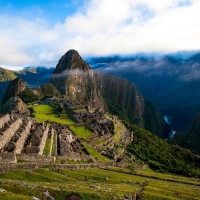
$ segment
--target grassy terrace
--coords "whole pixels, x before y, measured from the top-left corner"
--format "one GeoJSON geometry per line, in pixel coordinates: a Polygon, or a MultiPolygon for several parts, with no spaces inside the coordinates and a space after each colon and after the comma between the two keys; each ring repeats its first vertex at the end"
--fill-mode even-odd
{"type": "MultiPolygon", "coordinates": [[[[114,133],[115,131],[114,138],[115,142],[120,142],[122,134],[126,129],[126,128],[122,122],[120,121],[122,120],[115,120],[114,123],[114,133]]],[[[108,115],[106,115],[106,118],[110,120],[111,120],[111,117],[108,115]]]]}
{"type": "Polygon", "coordinates": [[[89,145],[85,143],[86,144],[83,144],[85,148],[90,154],[91,155],[98,161],[101,161],[107,163],[111,161],[110,159],[102,155],[98,152],[92,147],[89,145]]]}
{"type": "Polygon", "coordinates": [[[43,153],[43,155],[50,155],[51,139],[48,138],[46,141],[45,147],[43,153]]]}
{"type": "MultiPolygon", "coordinates": [[[[23,170],[18,170],[0,175],[1,183],[0,188],[6,189],[6,192],[0,192],[0,199],[10,200],[11,199],[17,199],[21,200],[24,199],[29,200],[33,196],[42,199],[42,192],[48,190],[53,197],[58,200],[64,200],[67,194],[74,192],[78,193],[82,196],[84,200],[97,200],[124,199],[124,195],[134,195],[134,193],[142,188],[142,200],[196,200],[200,199],[200,182],[197,181],[193,184],[186,184],[190,181],[186,178],[182,177],[182,181],[187,183],[179,183],[143,177],[139,175],[133,175],[115,171],[105,170],[97,168],[76,170],[72,170],[63,169],[59,171],[50,171],[48,167],[30,172],[23,170]],[[93,185],[98,186],[98,188],[92,187],[93,185]],[[194,184],[199,184],[199,186],[195,186],[194,184]],[[144,183],[148,180],[148,184],[144,183]]],[[[157,176],[162,177],[162,174],[157,174],[157,176]]],[[[53,166],[49,168],[53,169],[53,166]]],[[[154,174],[156,176],[155,171],[154,174]]]]}
{"type": "Polygon", "coordinates": [[[80,138],[82,139],[89,140],[89,137],[93,135],[95,133],[91,131],[91,130],[84,126],[69,126],[69,127],[71,130],[72,131],[80,138]]]}
{"type": "Polygon", "coordinates": [[[33,108],[35,112],[34,115],[35,113],[35,118],[40,122],[42,122],[48,120],[53,121],[64,124],[68,124],[68,125],[76,123],[70,118],[63,118],[65,119],[60,118],[56,113],[55,115],[53,108],[51,106],[47,105],[34,105],[33,108]]]}
{"type": "Polygon", "coordinates": [[[56,146],[57,141],[56,136],[57,138],[57,135],[54,131],[53,139],[52,150],[51,155],[53,156],[57,154],[57,144],[56,146]]]}

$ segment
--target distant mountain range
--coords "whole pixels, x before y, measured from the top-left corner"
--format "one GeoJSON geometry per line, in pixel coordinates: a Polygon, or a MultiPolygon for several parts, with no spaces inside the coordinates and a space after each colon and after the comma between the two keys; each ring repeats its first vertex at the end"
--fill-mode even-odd
{"type": "Polygon", "coordinates": [[[0,100],[0,104],[2,103],[3,97],[5,93],[7,87],[11,81],[18,77],[24,80],[29,87],[33,89],[34,88],[37,86],[40,86],[48,82],[49,82],[51,76],[54,69],[55,68],[36,67],[37,68],[31,67],[25,67],[23,70],[17,71],[0,68],[0,94],[1,92],[0,100]]]}

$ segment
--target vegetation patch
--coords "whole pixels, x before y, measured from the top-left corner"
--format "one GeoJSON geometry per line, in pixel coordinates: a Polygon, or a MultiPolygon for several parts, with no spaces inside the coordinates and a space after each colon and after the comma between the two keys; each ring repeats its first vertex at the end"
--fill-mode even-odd
{"type": "Polygon", "coordinates": [[[195,155],[189,150],[181,147],[177,145],[172,145],[161,139],[158,136],[136,126],[126,124],[130,130],[134,131],[134,139],[132,143],[128,146],[128,150],[137,156],[142,160],[146,162],[155,170],[162,172],[170,172],[183,175],[190,176],[195,176],[200,177],[200,156],[195,155]]]}
{"type": "Polygon", "coordinates": [[[69,118],[60,118],[59,114],[56,114],[53,108],[49,105],[37,105],[33,106],[35,113],[34,112],[35,117],[39,122],[50,121],[54,121],[58,123],[65,124],[72,124],[76,123],[72,119],[68,117],[69,118]]]}

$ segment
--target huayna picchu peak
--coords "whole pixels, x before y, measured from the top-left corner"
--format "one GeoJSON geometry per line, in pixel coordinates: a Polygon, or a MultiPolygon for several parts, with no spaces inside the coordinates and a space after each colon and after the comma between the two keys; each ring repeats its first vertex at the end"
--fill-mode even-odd
{"type": "Polygon", "coordinates": [[[91,69],[89,65],[84,61],[82,59],[78,52],[75,50],[69,50],[62,56],[57,65],[55,70],[54,70],[53,74],[58,74],[63,72],[67,70],[73,70],[77,69],[82,70],[87,70],[91,69]]]}

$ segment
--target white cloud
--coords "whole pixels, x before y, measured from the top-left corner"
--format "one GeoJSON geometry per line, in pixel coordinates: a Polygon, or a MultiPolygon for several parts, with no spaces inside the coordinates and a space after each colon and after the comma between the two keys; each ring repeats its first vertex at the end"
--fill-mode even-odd
{"type": "Polygon", "coordinates": [[[80,54],[84,56],[97,55],[120,54],[130,54],[140,52],[172,52],[184,50],[200,50],[200,23],[199,18],[200,2],[197,0],[165,0],[161,1],[151,0],[92,0],[85,2],[85,6],[79,8],[77,13],[71,16],[66,16],[66,21],[62,24],[57,24],[53,27],[50,27],[47,19],[36,19],[32,21],[11,16],[0,15],[0,66],[4,65],[11,66],[38,65],[55,66],[59,58],[68,50],[72,48],[78,50],[80,54]]]}

